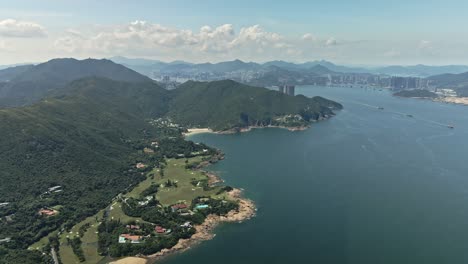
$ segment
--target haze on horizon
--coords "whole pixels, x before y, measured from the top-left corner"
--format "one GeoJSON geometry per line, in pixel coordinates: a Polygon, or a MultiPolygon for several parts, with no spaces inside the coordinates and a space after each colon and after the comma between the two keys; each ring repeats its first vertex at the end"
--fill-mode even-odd
{"type": "Polygon", "coordinates": [[[468,29],[462,26],[467,22],[465,11],[468,7],[468,2],[459,0],[441,1],[353,1],[296,1],[292,2],[250,1],[245,0],[226,2],[210,0],[201,2],[165,1],[140,1],[136,3],[129,1],[90,1],[50,0],[46,1],[18,0],[0,2],[0,64],[8,64],[45,61],[56,57],[95,58],[121,56],[169,61],[180,60],[195,62],[215,62],[238,59],[246,61],[264,62],[271,60],[283,60],[297,62],[325,59],[336,63],[358,65],[427,64],[431,65],[468,64],[468,55],[464,50],[468,43],[468,29]]]}

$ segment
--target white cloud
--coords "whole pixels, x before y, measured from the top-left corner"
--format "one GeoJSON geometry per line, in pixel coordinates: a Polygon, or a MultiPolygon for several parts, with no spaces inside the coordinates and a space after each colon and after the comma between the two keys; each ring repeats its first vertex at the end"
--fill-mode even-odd
{"type": "Polygon", "coordinates": [[[425,40],[421,40],[419,43],[418,48],[421,49],[428,49],[432,48],[432,43],[429,41],[425,40]]]}
{"type": "Polygon", "coordinates": [[[307,41],[316,41],[319,39],[316,36],[310,33],[307,33],[302,36],[302,40],[307,41]]]}
{"type": "Polygon", "coordinates": [[[153,57],[169,56],[190,60],[200,60],[205,58],[205,60],[250,57],[255,60],[258,53],[271,56],[299,54],[295,47],[294,41],[288,40],[278,33],[266,31],[258,25],[241,28],[237,34],[232,24],[226,24],[216,27],[204,26],[196,31],[166,27],[159,24],[155,24],[144,21],[135,21],[128,24],[102,29],[89,33],[84,33],[77,30],[69,30],[62,36],[55,40],[54,46],[63,51],[71,53],[91,54],[95,56],[122,55],[134,56],[143,55],[153,57]]]}
{"type": "Polygon", "coordinates": [[[278,33],[267,31],[259,25],[246,26],[236,31],[232,24],[225,24],[215,27],[206,25],[195,31],[170,27],[138,20],[131,23],[95,29],[85,33],[75,29],[70,29],[55,40],[54,47],[72,56],[112,56],[117,55],[150,57],[169,60],[178,59],[197,61],[211,61],[230,60],[235,58],[260,61],[276,59],[294,60],[303,59],[303,54],[311,55],[315,51],[319,53],[322,49],[339,44],[334,38],[320,38],[310,33],[295,37],[286,37],[278,33]]]}
{"type": "Polygon", "coordinates": [[[23,21],[19,21],[12,19],[6,19],[0,21],[0,36],[4,37],[21,38],[38,38],[47,36],[45,29],[40,25],[36,23],[32,22],[23,21]]]}
{"type": "Polygon", "coordinates": [[[335,38],[331,37],[329,38],[325,41],[325,45],[328,46],[334,46],[338,45],[338,41],[335,38]]]}

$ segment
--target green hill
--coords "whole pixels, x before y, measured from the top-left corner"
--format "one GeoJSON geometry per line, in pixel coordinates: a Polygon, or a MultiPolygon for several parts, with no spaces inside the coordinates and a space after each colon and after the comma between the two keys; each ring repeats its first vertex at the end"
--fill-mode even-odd
{"type": "Polygon", "coordinates": [[[11,80],[29,70],[35,66],[33,65],[20,65],[22,66],[17,66],[11,67],[1,70],[0,71],[0,82],[6,82],[11,80]]]}
{"type": "MultiPolygon", "coordinates": [[[[195,82],[191,81],[181,85],[178,89],[174,90],[168,116],[177,122],[189,127],[197,126],[204,127],[209,127],[215,130],[224,130],[252,125],[278,125],[274,119],[279,116],[300,114],[305,119],[305,123],[318,119],[326,115],[333,115],[332,109],[340,109],[342,105],[319,97],[311,98],[300,96],[294,97],[279,93],[265,88],[253,87],[228,80],[224,81],[206,82],[195,82]]],[[[286,123],[281,125],[289,126],[286,123]]]]}
{"type": "Polygon", "coordinates": [[[58,90],[66,86],[69,82],[86,77],[101,77],[119,81],[134,82],[152,82],[152,80],[140,74],[121,65],[116,64],[109,60],[104,60],[88,59],[84,60],[68,59],[54,59],[44,63],[33,66],[23,66],[14,68],[10,68],[0,71],[0,77],[3,75],[9,77],[8,82],[0,84],[0,107],[12,107],[30,104],[36,102],[45,97],[51,92],[58,90]]]}
{"type": "Polygon", "coordinates": [[[160,118],[170,118],[175,122],[185,126],[205,126],[221,130],[261,123],[266,124],[277,122],[275,118],[287,115],[298,115],[304,124],[334,113],[332,109],[342,108],[340,104],[318,97],[310,99],[303,96],[292,97],[267,89],[247,86],[231,81],[223,81],[208,83],[188,82],[179,89],[168,91],[151,82],[138,83],[122,82],[100,78],[87,78],[72,82],[54,96],[27,107],[0,109],[0,203],[8,202],[8,206],[0,208],[0,238],[11,237],[12,242],[0,246],[0,255],[7,254],[10,263],[17,263],[16,256],[27,254],[18,252],[60,226],[69,226],[107,206],[115,196],[144,178],[134,166],[140,161],[155,167],[165,156],[174,157],[179,153],[192,153],[208,147],[183,140],[181,128],[161,127],[154,124],[154,120],[160,118]],[[39,217],[38,212],[40,208],[60,208],[57,217],[39,217]],[[155,140],[160,141],[160,148],[151,155],[142,150],[155,140]],[[46,193],[49,187],[62,186],[62,193],[46,193]]]}

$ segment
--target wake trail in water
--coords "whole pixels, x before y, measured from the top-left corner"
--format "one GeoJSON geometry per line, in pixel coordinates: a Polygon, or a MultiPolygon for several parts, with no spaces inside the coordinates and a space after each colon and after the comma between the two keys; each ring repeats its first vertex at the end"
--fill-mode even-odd
{"type": "MultiPolygon", "coordinates": [[[[433,124],[444,127],[451,127],[452,129],[452,125],[450,124],[446,124],[432,120],[421,118],[414,118],[415,120],[422,121],[424,122],[433,124]]],[[[363,106],[384,111],[384,108],[378,106],[367,104],[362,102],[354,101],[346,101],[348,102],[363,106]]],[[[402,116],[410,117],[414,117],[410,114],[401,112],[389,110],[385,110],[385,112],[386,112],[402,116]]]]}

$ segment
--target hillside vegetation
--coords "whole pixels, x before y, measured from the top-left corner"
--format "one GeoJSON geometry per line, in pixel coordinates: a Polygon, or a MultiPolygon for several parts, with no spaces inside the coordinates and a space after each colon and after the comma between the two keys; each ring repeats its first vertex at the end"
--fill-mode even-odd
{"type": "Polygon", "coordinates": [[[31,259],[23,259],[26,253],[21,251],[37,240],[60,227],[69,227],[107,206],[116,195],[143,180],[142,169],[136,169],[134,165],[140,162],[156,166],[167,157],[171,158],[198,152],[209,147],[184,140],[181,133],[184,129],[177,126],[157,126],[154,120],[171,120],[184,126],[210,127],[216,130],[224,130],[261,123],[265,124],[273,122],[277,116],[297,115],[307,123],[332,114],[332,109],[342,108],[337,103],[318,97],[312,99],[301,96],[291,97],[267,89],[247,86],[231,81],[222,81],[210,83],[188,82],[179,89],[168,91],[151,82],[125,82],[93,77],[75,81],[54,93],[54,97],[50,97],[28,107],[0,109],[0,203],[10,203],[0,209],[0,239],[10,237],[12,242],[0,245],[0,255],[10,263],[37,263],[37,254],[27,254],[31,259]],[[59,213],[52,217],[39,216],[38,211],[43,208],[55,209],[59,213]],[[149,152],[143,151],[154,141],[158,141],[160,145],[157,151],[149,152]],[[61,185],[61,192],[48,193],[48,188],[61,185]]]}
{"type": "Polygon", "coordinates": [[[325,115],[333,115],[332,109],[340,109],[341,105],[337,103],[323,98],[317,97],[311,99],[303,96],[297,96],[293,97],[273,91],[268,89],[248,86],[229,80],[224,81],[206,82],[196,82],[190,81],[182,85],[177,89],[172,92],[172,100],[170,104],[170,109],[167,115],[173,119],[178,123],[191,127],[197,126],[202,127],[207,127],[217,130],[224,130],[252,125],[266,125],[274,123],[274,118],[279,116],[301,114],[307,123],[312,120],[316,120],[325,115]]]}
{"type": "Polygon", "coordinates": [[[49,61],[35,66],[29,65],[5,69],[0,71],[0,81],[5,82],[0,84],[0,107],[10,107],[26,105],[36,102],[45,97],[51,92],[65,87],[69,82],[86,77],[101,77],[119,81],[134,82],[152,82],[152,80],[132,70],[108,60],[102,60],[88,59],[84,60],[68,59],[54,59],[49,61]]]}

